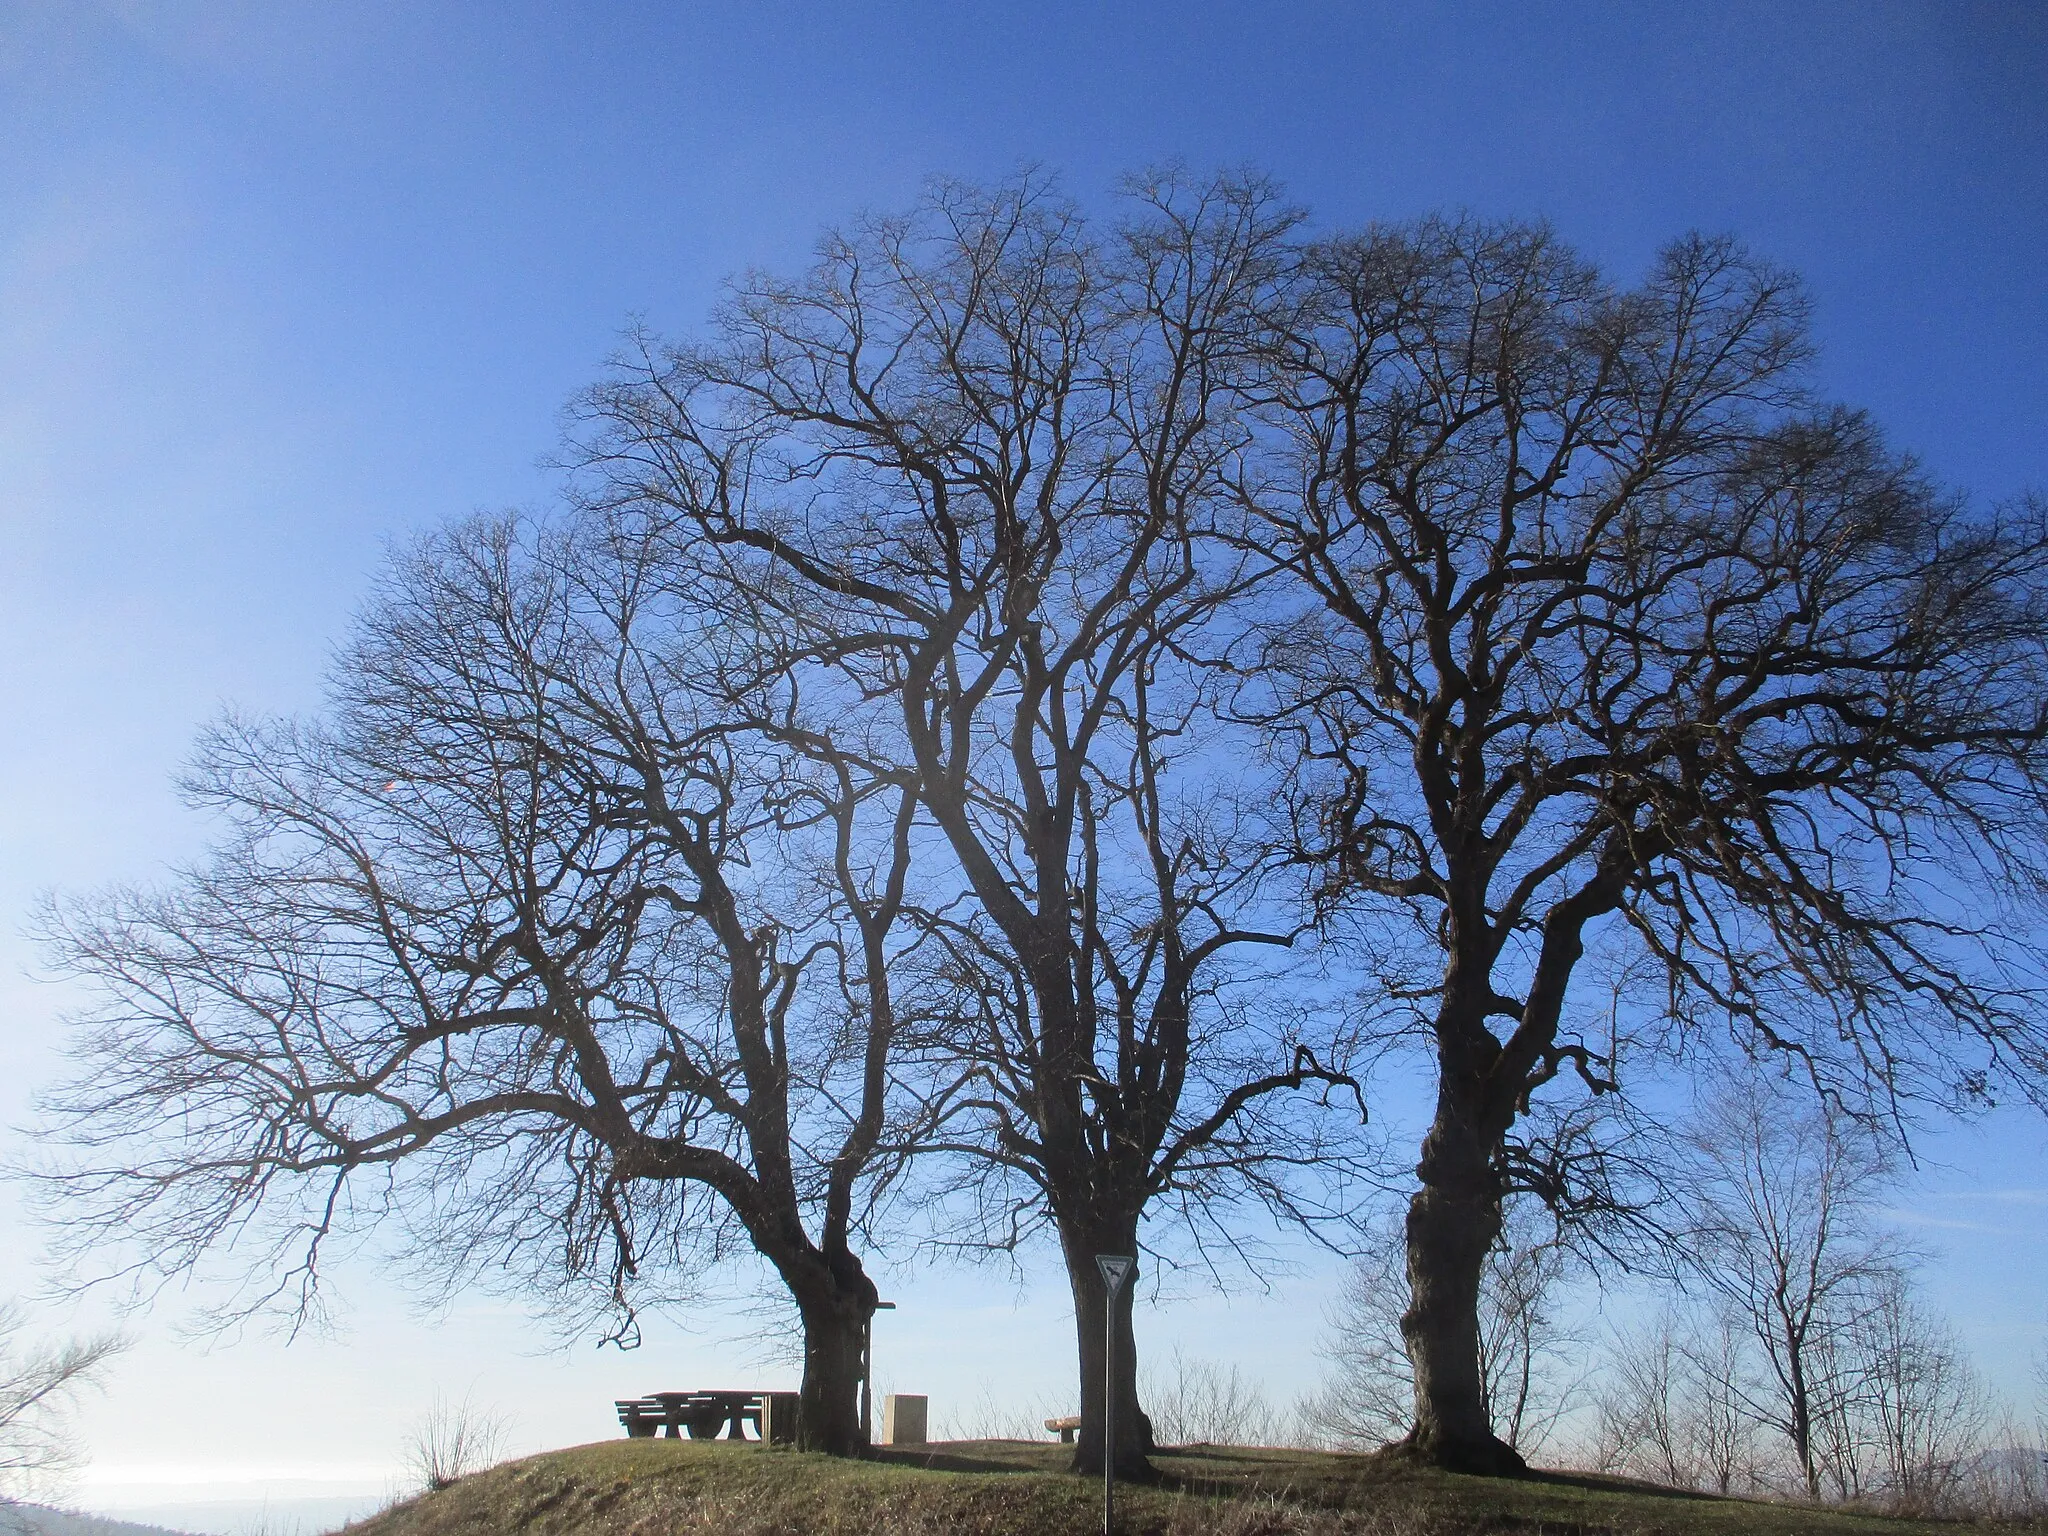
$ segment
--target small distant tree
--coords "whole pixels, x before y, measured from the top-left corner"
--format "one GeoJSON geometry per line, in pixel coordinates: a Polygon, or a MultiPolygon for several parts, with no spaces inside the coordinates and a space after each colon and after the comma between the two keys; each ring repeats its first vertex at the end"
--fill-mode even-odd
{"type": "Polygon", "coordinates": [[[1693,1487],[1700,1471],[1686,1403],[1688,1392],[1684,1353],[1672,1320],[1667,1313],[1655,1326],[1618,1335],[1597,1402],[1596,1464],[1603,1470],[1622,1472],[1673,1487],[1693,1487]]]}
{"type": "Polygon", "coordinates": [[[1584,1339],[1564,1311],[1571,1280],[1579,1270],[1577,1256],[1553,1233],[1543,1233],[1539,1203],[1526,1201],[1510,1213],[1482,1276],[1481,1361],[1491,1417],[1508,1446],[1519,1453],[1542,1443],[1571,1406],[1587,1373],[1570,1369],[1565,1357],[1584,1339]]]}
{"type": "Polygon", "coordinates": [[[1773,1482],[1757,1438],[1770,1437],[1782,1445],[1794,1485],[1810,1499],[1882,1499],[1896,1507],[1928,1511],[1951,1502],[1982,1447],[1989,1417],[1984,1388],[1950,1327],[1911,1292],[1916,1255],[1874,1216],[1891,1178],[1884,1140],[1868,1125],[1793,1093],[1736,1080],[1711,1095],[1684,1137],[1689,1155],[1675,1172],[1691,1227],[1682,1240],[1684,1306],[1666,1312],[1654,1328],[1618,1336],[1600,1394],[1600,1464],[1679,1486],[1706,1486],[1725,1493],[1739,1482],[1773,1482]]]}
{"type": "Polygon", "coordinates": [[[1845,1441],[1835,1459],[1856,1469],[1838,1477],[1839,1486],[1879,1490],[1889,1504],[1902,1510],[1932,1512],[1944,1508],[1960,1488],[1966,1464],[1982,1450],[1991,1410],[1984,1386],[1951,1325],[1912,1295],[1906,1275],[1884,1275],[1850,1330],[1845,1344],[1852,1387],[1845,1394],[1845,1441]]]}
{"type": "Polygon", "coordinates": [[[2048,1340],[2036,1347],[2033,1357],[2034,1405],[2037,1437],[2041,1445],[2044,1461],[2048,1461],[2048,1340]]]}
{"type": "Polygon", "coordinates": [[[95,1384],[108,1359],[125,1347],[125,1340],[110,1333],[56,1344],[37,1344],[26,1341],[26,1320],[18,1303],[0,1304],[0,1506],[42,1493],[75,1467],[81,1457],[68,1415],[81,1391],[95,1384]]]}
{"type": "Polygon", "coordinates": [[[1399,1437],[1408,1428],[1413,1408],[1412,1374],[1400,1333],[1399,1316],[1405,1305],[1401,1245],[1395,1233],[1377,1232],[1347,1268],[1343,1289],[1326,1313],[1317,1352],[1326,1369],[1316,1389],[1302,1400],[1297,1413],[1315,1442],[1350,1449],[1375,1449],[1399,1437]]]}
{"type": "Polygon", "coordinates": [[[1755,1425],[1745,1409],[1751,1390],[1744,1339],[1739,1328],[1724,1310],[1688,1338],[1685,1353],[1691,1376],[1692,1440],[1702,1472],[1712,1490],[1723,1495],[1759,1481],[1755,1425]]]}
{"type": "MultiPolygon", "coordinates": [[[[1872,1220],[1872,1208],[1890,1176],[1882,1144],[1867,1128],[1825,1105],[1813,1106],[1745,1084],[1728,1086],[1707,1101],[1690,1133],[1691,1273],[1722,1303],[1754,1343],[1763,1366],[1763,1388],[1745,1396],[1750,1415],[1784,1437],[1809,1498],[1819,1499],[1828,1465],[1827,1443],[1852,1413],[1857,1373],[1850,1357],[1852,1334],[1878,1296],[1897,1285],[1914,1255],[1872,1220]]],[[[1837,1455],[1834,1464],[1846,1478],[1856,1462],[1837,1455]]]]}
{"type": "Polygon", "coordinates": [[[1755,1423],[1746,1406],[1754,1391],[1747,1374],[1743,1334],[1724,1316],[1705,1321],[1668,1308],[1648,1327],[1616,1334],[1597,1393],[1596,1462],[1601,1468],[1680,1488],[1703,1487],[1724,1495],[1756,1481],[1755,1423]]]}
{"type": "Polygon", "coordinates": [[[1174,1350],[1168,1369],[1149,1371],[1144,1386],[1157,1441],[1164,1445],[1264,1446],[1278,1444],[1284,1427],[1260,1383],[1233,1364],[1225,1366],[1174,1350]]]}

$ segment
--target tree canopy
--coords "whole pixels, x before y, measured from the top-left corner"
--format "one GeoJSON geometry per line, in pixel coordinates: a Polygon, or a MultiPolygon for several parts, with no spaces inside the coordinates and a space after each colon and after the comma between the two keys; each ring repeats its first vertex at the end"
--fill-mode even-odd
{"type": "Polygon", "coordinates": [[[639,335],[575,409],[563,507],[547,518],[451,525],[396,562],[311,722],[226,722],[206,736],[189,788],[233,829],[211,858],[162,889],[58,908],[52,947],[103,999],[53,1107],[73,1154],[46,1182],[79,1245],[121,1235],[161,1274],[247,1241],[260,1288],[308,1287],[329,1232],[398,1219],[451,1277],[505,1259],[550,1282],[598,1277],[616,1313],[742,1241],[782,1275],[807,1331],[806,1438],[851,1450],[853,1382],[875,1293],[860,1251],[906,1237],[878,1217],[913,1183],[957,1252],[1009,1248],[1049,1228],[1073,1287],[1087,1468],[1109,1412],[1132,1459],[1148,1450],[1127,1288],[1108,1319],[1093,1257],[1149,1249],[1170,1220],[1235,1243],[1249,1208],[1315,1228],[1350,1218],[1365,1063],[1386,1042],[1419,1041],[1435,1088],[1404,1232],[1413,1455],[1481,1471],[1521,1465],[1492,1423],[1477,1307],[1511,1196],[1583,1221],[1627,1206],[1592,1099],[1633,1092],[1629,1065],[1790,1061],[1842,1112],[1880,1119],[2014,1089],[2048,1103],[2048,1024],[2038,957],[2048,730],[2048,508],[1980,508],[1936,486],[1863,415],[1817,395],[1797,281],[1724,238],[1683,237],[1632,287],[1616,286],[1543,226],[1442,219],[1319,234],[1258,176],[1135,178],[1116,218],[1098,222],[1036,175],[991,189],[938,183],[916,211],[830,234],[807,274],[744,278],[695,340],[639,335]],[[1104,1323],[1118,1330],[1120,1379],[1102,1399],[1104,1323]]]}

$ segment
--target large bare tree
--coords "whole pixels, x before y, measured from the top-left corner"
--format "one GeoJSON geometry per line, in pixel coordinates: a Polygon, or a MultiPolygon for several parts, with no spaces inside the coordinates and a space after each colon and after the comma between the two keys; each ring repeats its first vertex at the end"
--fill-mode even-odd
{"type": "Polygon", "coordinates": [[[1586,997],[1588,946],[1606,946],[1653,979],[1622,1015],[1681,1054],[1712,1042],[1793,1059],[1848,1100],[1979,1094],[2001,1079],[2038,1098],[2048,1055],[2038,963],[2023,939],[2041,891],[2045,714],[2042,506],[1973,511],[1888,450],[1864,416],[1817,401],[1805,381],[1806,312],[1794,281],[1719,239],[1680,240],[1634,290],[1616,289],[1543,228],[1435,220],[1316,242],[1272,301],[1263,452],[1242,464],[1248,543],[1289,575],[1297,602],[1270,607],[1271,643],[1238,708],[1271,724],[1275,750],[1297,763],[1302,855],[1322,869],[1321,899],[1383,976],[1386,1027],[1419,1035],[1434,1064],[1436,1102],[1407,1219],[1409,1306],[1403,1324],[1417,1395],[1409,1451],[1455,1467],[1518,1468],[1488,1419],[1474,1314],[1480,1277],[1508,1193],[1529,1189],[1567,1206],[1585,1197],[1570,1157],[1526,1132],[1532,1099],[1617,1086],[1608,1042],[1616,1014],[1586,997]]]}
{"type": "MultiPolygon", "coordinates": [[[[1248,580],[1246,557],[1198,537],[1227,502],[1224,468],[1249,440],[1230,403],[1250,358],[1256,296],[1288,259],[1292,216],[1255,180],[1134,185],[1130,217],[1098,240],[1074,208],[1032,177],[993,191],[942,185],[912,218],[877,220],[830,239],[807,277],[750,279],[733,293],[701,344],[643,347],[587,402],[586,485],[593,503],[671,523],[679,564],[698,570],[700,591],[777,616],[791,672],[843,701],[836,732],[908,773],[940,841],[922,879],[961,974],[985,984],[983,1013],[950,1043],[979,1089],[957,1103],[949,1145],[986,1171],[988,1241],[1010,1244],[1039,1217],[1055,1228],[1074,1294],[1082,1416],[1075,1465],[1100,1467],[1105,1306],[1097,1254],[1137,1254],[1143,1220],[1164,1196],[1213,1215],[1236,1194],[1291,1207],[1290,1171],[1324,1155],[1312,1126],[1285,1122],[1291,1089],[1346,1086],[1340,1066],[1294,1029],[1288,996],[1231,987],[1253,953],[1281,953],[1303,927],[1299,903],[1275,895],[1276,866],[1248,784],[1259,754],[1223,732],[1211,692],[1243,630],[1228,608],[1248,580]]],[[[1140,1464],[1152,1440],[1138,1400],[1129,1286],[1116,1301],[1119,1459],[1140,1464]]]]}
{"type": "Polygon", "coordinates": [[[226,722],[205,737],[187,788],[229,831],[213,856],[157,892],[119,892],[52,911],[52,954],[99,997],[50,1109],[65,1151],[42,1181],[68,1252],[119,1247],[138,1276],[179,1274],[228,1248],[256,1289],[240,1303],[314,1307],[326,1248],[411,1231],[416,1258],[446,1281],[504,1273],[580,1295],[591,1280],[622,1337],[641,1298],[673,1297],[736,1246],[756,1252],[785,1285],[804,1328],[801,1442],[843,1455],[858,1446],[857,1384],[876,1291],[856,1250],[874,1201],[896,1177],[930,1107],[890,1071],[927,982],[901,919],[915,802],[904,788],[806,734],[787,683],[752,664],[749,633],[668,585],[643,530],[590,517],[554,531],[505,520],[454,525],[398,560],[335,668],[329,709],[313,722],[226,722]]]}

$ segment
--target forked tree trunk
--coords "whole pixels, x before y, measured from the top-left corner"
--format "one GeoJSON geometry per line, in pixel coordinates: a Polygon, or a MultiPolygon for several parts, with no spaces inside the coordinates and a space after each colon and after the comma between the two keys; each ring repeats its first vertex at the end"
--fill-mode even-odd
{"type": "MultiPolygon", "coordinates": [[[[1099,1475],[1104,1467],[1103,1429],[1105,1322],[1105,1286],[1096,1262],[1097,1254],[1136,1254],[1136,1218],[1124,1223],[1073,1229],[1061,1223],[1062,1246],[1074,1299],[1080,1378],[1080,1422],[1071,1466],[1076,1473],[1099,1475]]],[[[1116,1419],[1115,1456],[1119,1476],[1149,1480],[1154,1471],[1148,1459],[1153,1448],[1152,1425],[1139,1403],[1132,1304],[1139,1274],[1134,1266],[1118,1294],[1114,1310],[1116,1419]]]]}
{"type": "Polygon", "coordinates": [[[1522,1457],[1494,1433],[1479,1353],[1479,1290],[1487,1255],[1502,1227],[1501,1194],[1487,1144],[1463,1095],[1448,1083],[1440,1086],[1438,1111],[1417,1170],[1423,1187],[1412,1199],[1406,1222],[1406,1258],[1411,1303],[1400,1321],[1414,1378],[1415,1424],[1397,1452],[1448,1470],[1489,1475],[1518,1475],[1527,1469],[1522,1457]]]}

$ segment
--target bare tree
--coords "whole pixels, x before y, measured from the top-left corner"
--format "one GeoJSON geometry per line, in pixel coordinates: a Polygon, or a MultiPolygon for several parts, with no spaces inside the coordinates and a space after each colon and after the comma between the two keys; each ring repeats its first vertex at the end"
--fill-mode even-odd
{"type": "Polygon", "coordinates": [[[1543,1443],[1575,1400],[1587,1373],[1570,1369],[1565,1359],[1584,1339],[1563,1310],[1567,1291],[1579,1268],[1577,1256],[1554,1231],[1541,1231],[1542,1218],[1536,1202],[1523,1201],[1511,1207],[1482,1275],[1479,1317],[1482,1373],[1490,1417],[1507,1445],[1519,1454],[1543,1443]]]}
{"type": "Polygon", "coordinates": [[[1644,1065],[1731,1038],[1739,1053],[1778,1054],[1850,1097],[1973,1094],[2004,1078],[2038,1100],[2048,1057],[2039,963],[2024,939],[2038,903],[2047,700],[2042,593],[2048,525],[2038,502],[1979,514],[1934,488],[1859,415],[1818,402],[1804,383],[1805,309],[1795,282],[1722,239],[1679,240],[1637,289],[1617,290],[1543,228],[1432,220],[1316,242],[1272,297],[1263,453],[1231,464],[1250,526],[1238,547],[1270,557],[1292,585],[1261,587],[1271,638],[1236,707],[1269,723],[1274,752],[1297,764],[1301,854],[1324,872],[1320,899],[1385,979],[1384,1027],[1428,1051],[1438,1094],[1409,1214],[1407,1339],[1417,1393],[1408,1453],[1458,1468],[1505,1471],[1521,1466],[1489,1421],[1475,1310],[1507,1194],[1528,1189],[1568,1211],[1602,1199],[1523,1119],[1545,1097],[1622,1089],[1602,1018],[1573,987],[1590,944],[1637,956],[1655,983],[1631,1011],[1644,1065]]]}
{"type": "Polygon", "coordinates": [[[1396,1232],[1373,1233],[1348,1270],[1342,1292],[1326,1314],[1318,1354],[1328,1365],[1321,1383],[1301,1404],[1298,1415],[1313,1427],[1315,1440],[1346,1449],[1372,1449],[1396,1439],[1409,1427],[1413,1405],[1413,1380],[1399,1326],[1405,1291],[1402,1281],[1403,1247],[1396,1232]]]}
{"type": "Polygon", "coordinates": [[[1654,1330],[1619,1338],[1601,1400],[1601,1463],[1680,1486],[1710,1486],[1725,1494],[1738,1478],[1768,1484],[1767,1467],[1754,1456],[1754,1436],[1765,1431],[1783,1442],[1794,1483],[1808,1498],[1883,1499],[1897,1508],[1929,1511],[1951,1502],[1982,1443],[1988,1412],[1983,1388],[1951,1330],[1910,1293],[1911,1252],[1873,1220],[1873,1206],[1889,1180],[1883,1147],[1867,1126],[1786,1093],[1763,1093],[1755,1083],[1729,1083],[1709,1101],[1690,1132],[1691,1164],[1683,1173],[1693,1225],[1685,1240],[1689,1286],[1714,1305],[1711,1330],[1697,1307],[1685,1318],[1668,1311],[1654,1330]]]}
{"type": "Polygon", "coordinates": [[[1676,1487],[1704,1487],[1724,1495],[1756,1481],[1755,1427],[1747,1406],[1754,1392],[1748,1378],[1743,1336],[1726,1317],[1715,1317],[1705,1328],[1667,1308],[1650,1327],[1617,1334],[1597,1398],[1596,1461],[1600,1467],[1676,1487]]]}
{"type": "MultiPolygon", "coordinates": [[[[1880,1292],[1897,1284],[1912,1255],[1871,1220],[1871,1205],[1889,1177],[1881,1146],[1867,1129],[1824,1105],[1811,1107],[1749,1086],[1730,1086],[1706,1103],[1692,1132],[1693,1273],[1727,1305],[1762,1354],[1766,1387],[1745,1397],[1750,1415],[1785,1438],[1809,1498],[1820,1497],[1828,1443],[1843,1444],[1841,1426],[1854,1414],[1857,1371],[1848,1356],[1853,1331],[1880,1292]]],[[[1837,1453],[1832,1462],[1845,1476],[1854,1463],[1837,1453]]]]}
{"type": "Polygon", "coordinates": [[[889,1066],[917,1015],[920,963],[901,923],[914,803],[903,787],[803,735],[800,700],[750,662],[745,629],[712,624],[658,576],[646,541],[624,525],[586,519],[559,536],[514,522],[470,522],[430,538],[396,564],[336,670],[327,717],[311,723],[225,723],[205,737],[187,789],[232,830],[211,859],[159,893],[121,892],[51,912],[50,951],[103,1000],[72,1050],[77,1073],[48,1103],[68,1156],[43,1171],[62,1249],[76,1260],[114,1245],[132,1277],[178,1275],[225,1249],[256,1287],[233,1305],[314,1310],[326,1246],[411,1232],[413,1258],[448,1285],[500,1274],[576,1296],[594,1280],[614,1338],[631,1340],[637,1303],[672,1296],[736,1247],[758,1252],[784,1283],[804,1326],[802,1444],[844,1455],[857,1447],[861,1344],[877,1295],[854,1247],[931,1111],[889,1066]]]}
{"type": "Polygon", "coordinates": [[[1703,1475],[1712,1490],[1725,1496],[1739,1484],[1752,1485],[1758,1481],[1755,1426],[1746,1408],[1752,1391],[1743,1336],[1733,1319],[1721,1311],[1704,1330],[1695,1331],[1686,1341],[1686,1359],[1691,1375],[1692,1439],[1703,1475]]]}
{"type": "Polygon", "coordinates": [[[1279,1444],[1284,1426],[1261,1385],[1233,1364],[1226,1367],[1212,1361],[1190,1357],[1176,1347],[1168,1370],[1148,1373],[1144,1385],[1158,1443],[1169,1445],[1265,1446],[1279,1444]]]}
{"type": "Polygon", "coordinates": [[[1860,1462],[1867,1453],[1875,1464],[1858,1481],[1877,1484],[1893,1508],[1931,1513],[1944,1507],[1959,1488],[1966,1462],[1981,1449],[1990,1411],[1984,1388],[1951,1326],[1911,1295],[1905,1275],[1884,1276],[1856,1321],[1847,1340],[1855,1386],[1847,1396],[1851,1425],[1849,1456],[1860,1462]]]}
{"type": "MultiPolygon", "coordinates": [[[[1243,986],[1251,954],[1284,952],[1304,924],[1266,840],[1256,744],[1231,738],[1210,702],[1243,630],[1226,610],[1247,579],[1244,558],[1197,539],[1248,436],[1229,408],[1246,366],[1253,295],[1288,261],[1292,215],[1256,180],[1135,185],[1134,215],[1101,240],[1038,178],[989,191],[943,184],[911,218],[874,221],[827,239],[819,265],[803,280],[751,279],[733,292],[704,344],[638,351],[589,399],[583,463],[592,502],[666,524],[706,598],[773,615],[786,638],[785,667],[840,703],[839,735],[909,774],[944,849],[925,887],[963,977],[984,982],[985,1009],[948,1047],[977,1083],[950,1121],[980,1219],[965,1241],[1009,1248],[1049,1221],[1066,1262],[1075,1306],[1082,1420],[1075,1466],[1100,1467],[1105,1307],[1096,1254],[1137,1254],[1147,1213],[1164,1200],[1230,1248],[1244,1240],[1218,1219],[1242,1195],[1304,1217],[1293,1175],[1330,1155],[1289,1090],[1348,1086],[1341,1061],[1298,1031],[1287,993],[1243,986]]],[[[1126,1287],[1116,1303],[1118,1452],[1137,1467],[1149,1447],[1126,1287]]]]}
{"type": "Polygon", "coordinates": [[[1595,1461],[1602,1470],[1617,1471],[1674,1487],[1694,1487],[1700,1470],[1687,1409],[1686,1357],[1673,1320],[1667,1312],[1653,1327],[1617,1336],[1599,1397],[1595,1461]]]}
{"type": "Polygon", "coordinates": [[[2043,1471],[2048,1473],[2048,1341],[2036,1346],[2033,1359],[2035,1432],[2044,1464],[2043,1471]]]}
{"type": "Polygon", "coordinates": [[[17,1303],[0,1304],[0,1506],[43,1492],[77,1465],[79,1455],[68,1415],[79,1392],[92,1384],[108,1359],[126,1345],[121,1337],[108,1333],[58,1344],[30,1345],[23,1340],[26,1321],[17,1303]]]}
{"type": "Polygon", "coordinates": [[[1069,1392],[1060,1389],[1021,1400],[1000,1380],[983,1379],[977,1396],[972,1401],[951,1403],[938,1421],[937,1438],[951,1440],[994,1440],[1043,1441],[1047,1435],[1046,1422],[1066,1415],[1072,1406],[1069,1392]]]}

